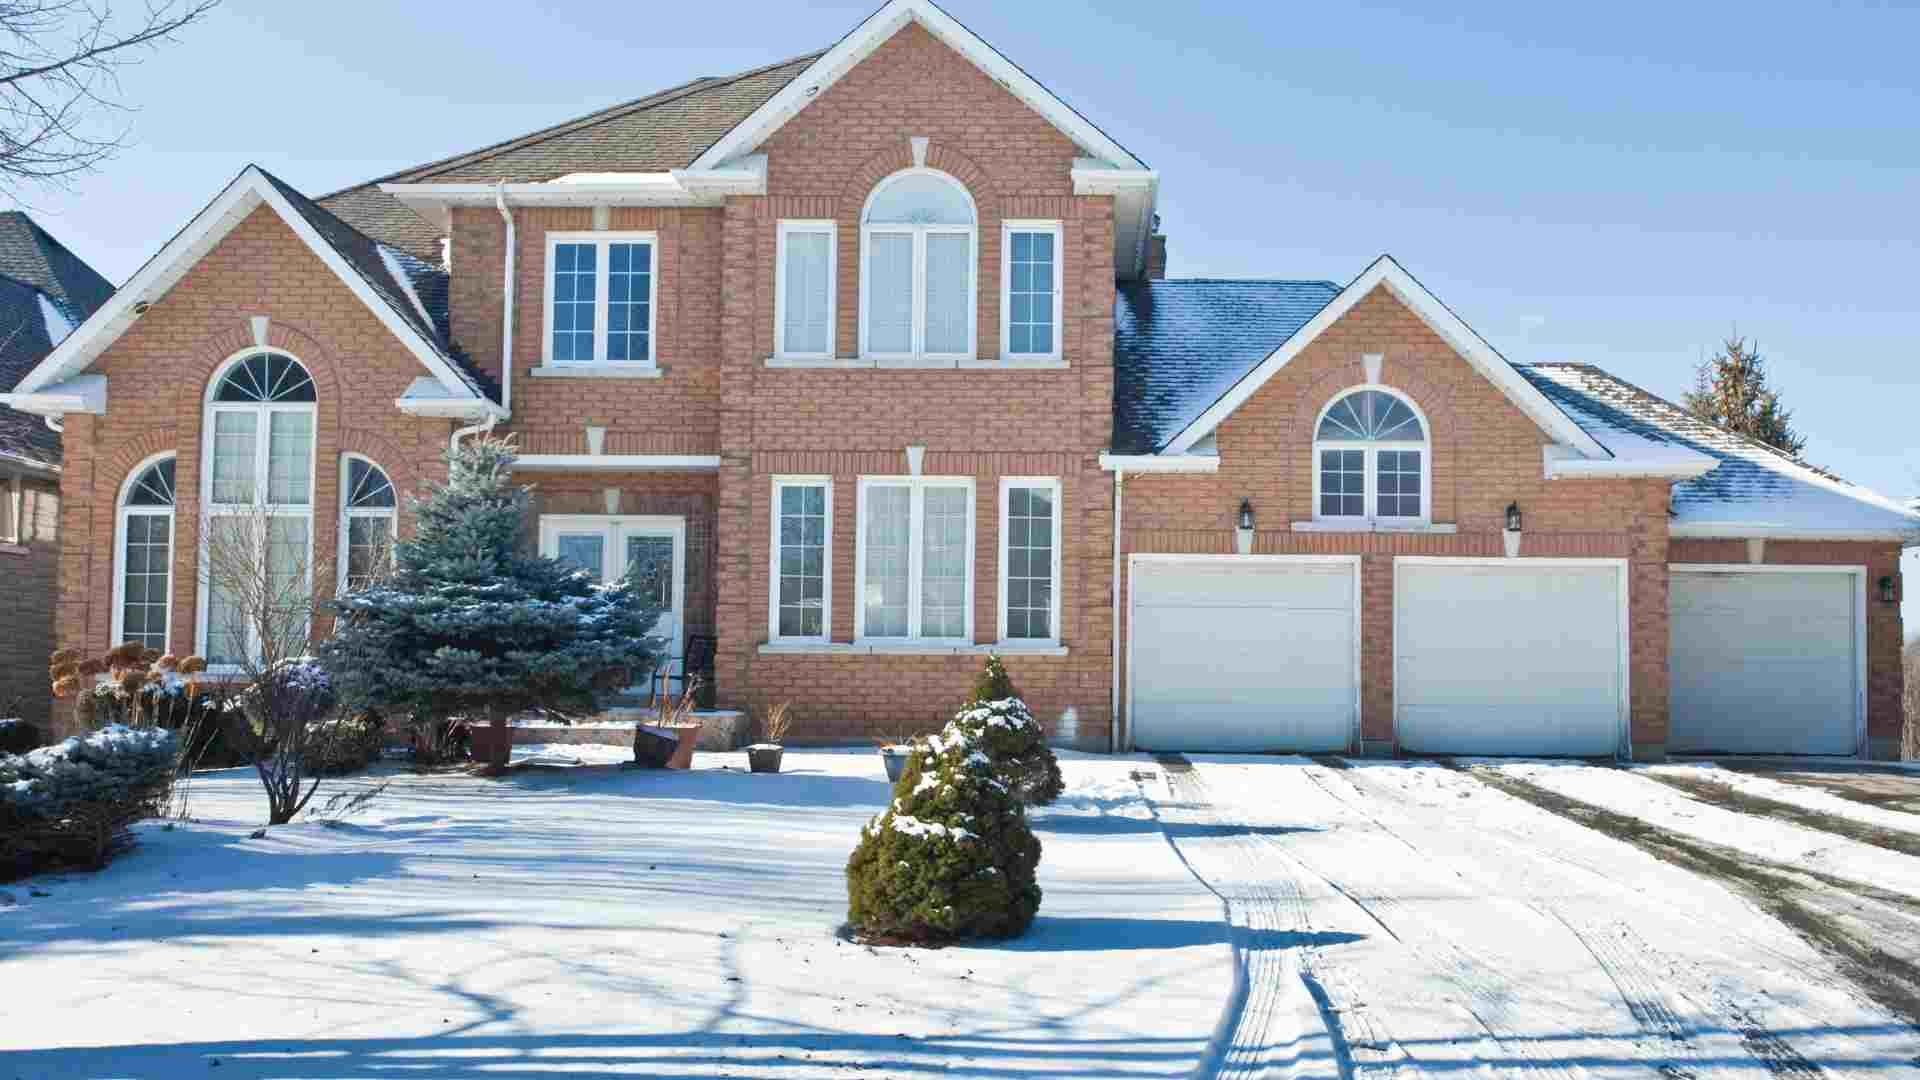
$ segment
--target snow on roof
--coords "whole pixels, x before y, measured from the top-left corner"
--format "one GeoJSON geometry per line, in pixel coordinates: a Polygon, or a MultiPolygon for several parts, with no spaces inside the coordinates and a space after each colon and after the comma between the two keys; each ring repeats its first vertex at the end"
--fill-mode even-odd
{"type": "Polygon", "coordinates": [[[1920,535],[1920,516],[1901,504],[1797,461],[1765,445],[1703,421],[1674,405],[1587,363],[1516,365],[1518,370],[1607,449],[1619,457],[1637,460],[1681,460],[1706,454],[1719,464],[1698,478],[1675,481],[1672,491],[1672,528],[1676,535],[1844,537],[1851,534],[1920,535]]]}

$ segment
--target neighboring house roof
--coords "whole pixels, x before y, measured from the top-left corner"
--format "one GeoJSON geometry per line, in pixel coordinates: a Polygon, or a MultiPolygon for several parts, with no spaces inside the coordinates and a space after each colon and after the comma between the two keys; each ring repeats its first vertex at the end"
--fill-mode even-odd
{"type": "MultiPolygon", "coordinates": [[[[0,394],[9,391],[62,340],[113,294],[114,286],[20,211],[0,212],[0,394]]],[[[0,405],[0,456],[40,465],[57,465],[61,459],[60,437],[38,417],[0,405]]]]}
{"type": "Polygon", "coordinates": [[[72,334],[22,377],[10,396],[14,405],[42,413],[105,409],[105,385],[101,376],[82,373],[139,318],[146,304],[158,301],[242,220],[264,203],[308,246],[426,368],[428,374],[396,404],[445,416],[499,414],[497,389],[450,345],[446,332],[444,272],[393,247],[376,242],[259,167],[248,166],[72,334]]]}
{"type": "Polygon", "coordinates": [[[1156,454],[1221,396],[1332,301],[1341,288],[1330,281],[1185,279],[1137,281],[1118,289],[1115,307],[1115,371],[1113,452],[1120,454],[1156,454]]]}
{"type": "Polygon", "coordinates": [[[461,155],[419,165],[319,198],[317,202],[368,236],[393,245],[421,259],[439,263],[441,230],[380,189],[382,183],[466,182],[541,182],[576,173],[662,172],[687,167],[715,141],[742,122],[822,54],[814,53],[726,76],[702,78],[461,155]]]}
{"type": "Polygon", "coordinates": [[[1900,503],[1801,463],[1764,444],[1700,420],[1683,409],[1594,366],[1577,363],[1544,363],[1517,367],[1519,371],[1610,450],[1642,452],[1656,448],[1709,456],[1718,463],[1705,474],[1673,484],[1671,532],[1676,536],[1765,537],[1813,539],[1910,539],[1920,532],[1920,515],[1900,503]]]}

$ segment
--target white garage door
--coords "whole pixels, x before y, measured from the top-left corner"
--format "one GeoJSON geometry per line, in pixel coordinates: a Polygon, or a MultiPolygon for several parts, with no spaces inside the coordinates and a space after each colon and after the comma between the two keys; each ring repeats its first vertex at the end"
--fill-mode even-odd
{"type": "Polygon", "coordinates": [[[1624,724],[1620,570],[1618,565],[1519,560],[1492,564],[1398,560],[1395,585],[1396,721],[1400,748],[1416,753],[1610,756],[1620,749],[1624,724]]]}
{"type": "Polygon", "coordinates": [[[1675,570],[1670,577],[1670,751],[1849,755],[1855,753],[1859,699],[1857,637],[1860,581],[1854,574],[1830,572],[1714,572],[1675,570]]]}
{"type": "Polygon", "coordinates": [[[1130,667],[1132,740],[1136,748],[1169,751],[1338,751],[1348,749],[1357,729],[1355,567],[1352,561],[1288,561],[1238,558],[1217,560],[1133,561],[1130,667]]]}

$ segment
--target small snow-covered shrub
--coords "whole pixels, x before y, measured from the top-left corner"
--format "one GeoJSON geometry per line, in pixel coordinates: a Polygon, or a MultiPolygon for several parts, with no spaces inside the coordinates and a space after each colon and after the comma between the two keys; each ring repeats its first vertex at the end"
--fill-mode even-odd
{"type": "Polygon", "coordinates": [[[41,734],[37,726],[18,718],[0,718],[0,754],[21,754],[36,748],[41,744],[41,734]]]}
{"type": "Polygon", "coordinates": [[[114,725],[21,755],[0,755],[0,869],[15,874],[58,863],[101,864],[124,843],[130,823],[155,814],[164,802],[178,764],[178,742],[171,730],[114,725]]]}
{"type": "Polygon", "coordinates": [[[850,924],[864,935],[881,940],[930,943],[977,937],[1010,938],[1025,932],[1038,910],[1042,894],[1035,877],[1042,848],[1025,820],[1024,809],[975,739],[937,734],[918,743],[896,787],[889,807],[866,826],[847,866],[850,924]]]}
{"type": "Polygon", "coordinates": [[[331,717],[316,722],[317,729],[310,739],[311,751],[307,769],[315,775],[336,776],[360,771],[376,761],[384,749],[386,732],[384,724],[378,714],[364,713],[331,717]]]}
{"type": "Polygon", "coordinates": [[[1015,797],[1028,805],[1044,805],[1056,799],[1065,787],[1056,758],[1046,741],[1044,728],[1020,698],[997,655],[990,655],[972,697],[948,724],[942,735],[947,738],[966,738],[981,748],[990,758],[1015,797]]]}

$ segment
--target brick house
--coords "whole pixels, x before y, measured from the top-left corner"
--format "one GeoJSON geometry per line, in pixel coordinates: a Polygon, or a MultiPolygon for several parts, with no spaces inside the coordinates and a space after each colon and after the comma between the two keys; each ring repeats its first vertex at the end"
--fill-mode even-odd
{"type": "Polygon", "coordinates": [[[1350,281],[1167,281],[1165,238],[1155,234],[1158,174],[929,0],[892,0],[828,50],[725,78],[706,79],[314,200],[251,166],[5,400],[66,419],[60,638],[97,646],[127,636],[214,655],[246,646],[207,632],[220,590],[196,571],[196,538],[209,517],[268,502],[325,593],[405,523],[395,497],[432,475],[448,442],[487,429],[516,435],[540,515],[530,543],[608,576],[639,569],[674,611],[662,629],[679,649],[710,635],[719,703],[744,708],[791,700],[802,738],[843,739],[931,726],[950,712],[988,651],[998,651],[1059,739],[1087,747],[1660,754],[1671,748],[1893,754],[1900,730],[1898,556],[1920,519],[1887,501],[1703,425],[1591,367],[1511,365],[1390,258],[1350,281]]]}
{"type": "MultiPolygon", "coordinates": [[[[59,559],[61,435],[43,418],[0,405],[0,717],[17,716],[45,729],[50,716],[45,661],[55,646],[54,612],[59,559]]],[[[114,292],[111,284],[21,211],[0,212],[0,393],[8,391],[114,292]]]]}

